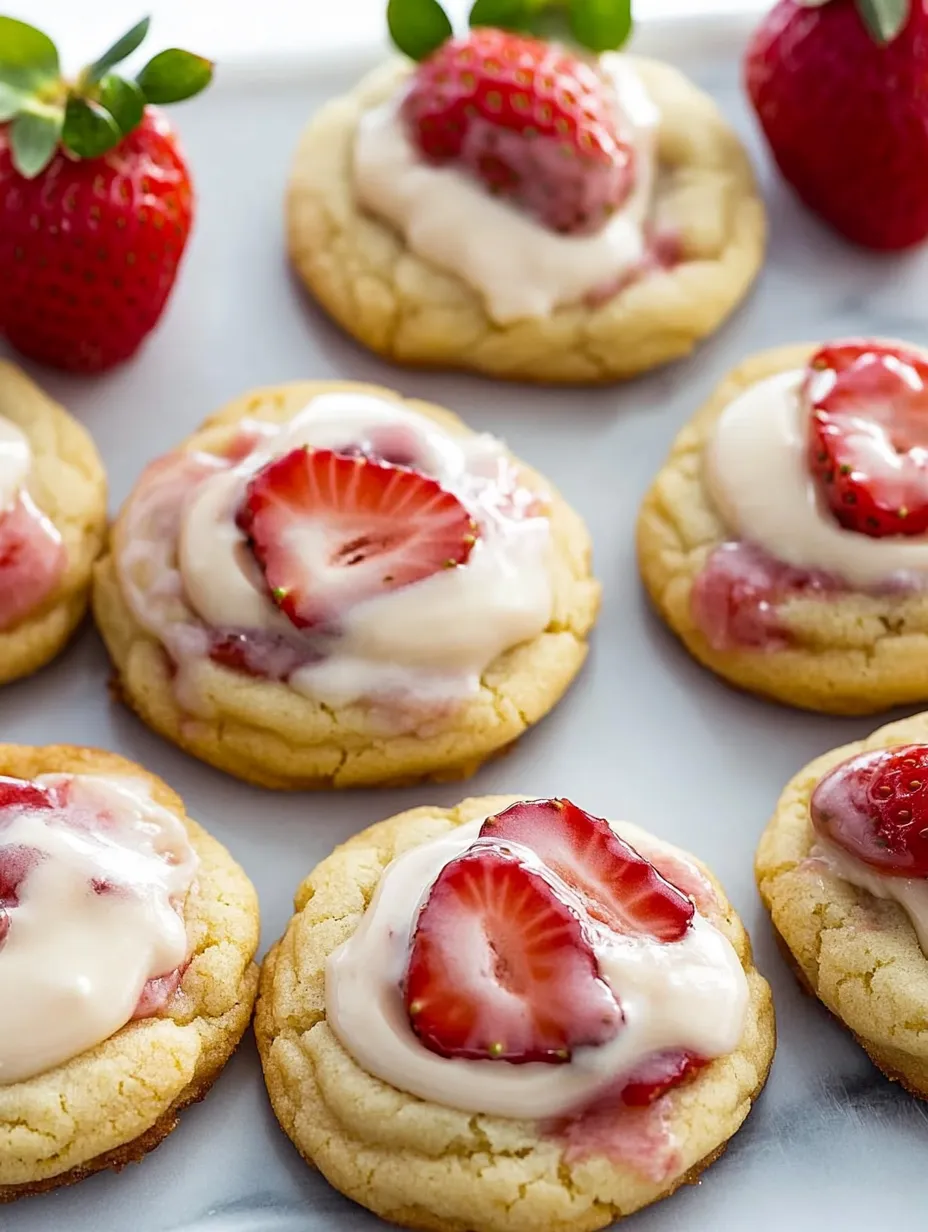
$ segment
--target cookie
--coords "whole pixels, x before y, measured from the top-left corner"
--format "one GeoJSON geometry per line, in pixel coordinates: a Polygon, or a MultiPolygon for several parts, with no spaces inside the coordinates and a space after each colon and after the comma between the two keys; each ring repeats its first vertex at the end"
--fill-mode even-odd
{"type": "MultiPolygon", "coordinates": [[[[788,346],[757,354],[729,374],[679,435],[643,503],[637,533],[640,573],[655,608],[696,659],[733,685],[794,706],[840,714],[871,713],[928,699],[928,601],[921,579],[928,574],[928,548],[913,515],[908,526],[915,534],[899,535],[876,519],[861,490],[844,503],[842,464],[832,465],[810,436],[818,423],[831,433],[829,403],[852,398],[853,420],[871,420],[878,435],[881,410],[897,399],[902,378],[891,369],[907,357],[913,365],[907,378],[925,395],[917,367],[925,362],[920,351],[901,343],[856,341],[788,346]],[[812,379],[823,382],[821,399],[809,403],[812,379]],[[868,392],[867,380],[880,382],[868,392]]],[[[858,459],[851,471],[862,480],[867,465],[858,459]]]]}
{"type": "Polygon", "coordinates": [[[296,893],[294,918],[265,961],[256,1013],[256,1035],[274,1112],[301,1154],[337,1189],[393,1224],[437,1230],[468,1227],[477,1232],[545,1232],[599,1229],[697,1179],[743,1122],[766,1079],[776,1042],[770,989],[753,965],[749,940],[721,888],[693,858],[629,825],[609,826],[565,801],[516,803],[511,796],[468,799],[454,809],[423,806],[376,824],[337,849],[312,872],[296,893]],[[615,951],[600,950],[605,924],[617,915],[623,931],[639,933],[632,946],[677,943],[680,963],[689,946],[704,946],[715,983],[704,1001],[660,1001],[665,1017],[659,1058],[647,1055],[654,1007],[666,991],[660,977],[617,976],[630,939],[611,936],[615,951]],[[495,999],[476,1010],[472,1000],[501,971],[495,999]],[[480,925],[497,959],[481,969],[480,925]],[[612,992],[636,1006],[624,1025],[612,992]],[[584,1067],[563,1062],[586,1041],[584,1067]],[[678,1049],[707,1046],[714,1039],[715,1059],[678,1049]],[[617,834],[664,871],[666,881],[617,834]]]}
{"type": "Polygon", "coordinates": [[[635,57],[603,57],[637,115],[640,111],[638,205],[649,216],[635,266],[613,271],[614,253],[599,250],[589,236],[560,236],[490,196],[479,183],[454,170],[418,165],[389,108],[409,83],[412,65],[394,61],[366,77],[351,94],[327,105],[309,122],[296,151],[287,198],[289,254],[297,273],[316,300],[347,331],[369,348],[396,363],[472,369],[500,378],[545,382],[596,383],[627,378],[689,353],[698,342],[714,332],[745,295],[764,259],[766,215],[745,150],[712,100],[670,65],[635,57]],[[433,181],[410,180],[404,205],[401,174],[453,177],[437,183],[434,211],[419,209],[414,222],[399,228],[396,219],[410,201],[422,203],[433,181]],[[366,206],[359,185],[359,135],[370,129],[365,156],[366,206]],[[387,216],[387,192],[398,197],[387,216]]]}
{"type": "Polygon", "coordinates": [[[302,382],[246,393],[210,419],[173,454],[150,466],[118,517],[108,552],[96,569],[93,610],[116,668],[118,692],[150,726],[192,754],[238,777],[273,788],[303,789],[464,777],[506,747],[555,705],[583,664],[601,593],[590,571],[590,541],[582,521],[546,483],[490,437],[474,435],[450,412],[373,387],[337,382],[302,382]],[[290,536],[320,527],[350,528],[325,560],[308,541],[291,556],[281,550],[290,536]],[[205,480],[195,514],[181,516],[191,489],[205,480]]]}
{"type": "Polygon", "coordinates": [[[881,727],[866,739],[831,751],[807,764],[786,786],[758,847],[756,865],[757,884],[784,951],[803,987],[815,996],[844,1024],[882,1072],[917,1095],[928,1098],[928,1046],[923,1028],[928,997],[928,930],[928,866],[925,862],[925,828],[928,824],[924,769],[928,764],[928,715],[923,714],[881,727]]]}
{"type": "Polygon", "coordinates": [[[106,480],[102,463],[88,432],[15,366],[0,360],[0,684],[29,675],[58,655],[83,617],[88,604],[92,565],[101,550],[106,528],[106,480]]]}
{"type": "Polygon", "coordinates": [[[81,1180],[96,1171],[138,1161],[175,1128],[180,1110],[204,1097],[238,1044],[250,1020],[257,984],[258,904],[252,884],[224,848],[185,813],[182,801],[160,780],[117,754],[68,746],[31,747],[0,745],[0,775],[31,781],[17,784],[0,777],[0,874],[0,987],[17,989],[0,1034],[0,1203],[81,1180]],[[62,912],[35,868],[62,876],[99,868],[86,899],[71,894],[62,912]],[[123,874],[136,895],[146,895],[159,927],[149,950],[151,922],[140,923],[132,905],[141,900],[122,890],[123,874]],[[22,865],[23,846],[8,826],[31,825],[42,855],[22,865]],[[139,962],[126,937],[152,956],[153,975],[138,997],[139,962]],[[23,898],[48,929],[17,921],[16,907],[23,898]],[[104,818],[105,864],[92,858],[98,818],[104,818]],[[150,824],[144,837],[120,828],[136,815],[150,824]],[[46,980],[38,989],[28,979],[37,955],[46,980]],[[75,969],[92,989],[91,995],[73,993],[75,969]],[[56,827],[39,824],[48,808],[56,809],[56,827]],[[62,953],[70,960],[58,982],[55,962],[62,953]],[[158,886],[177,892],[170,900],[158,897],[158,886]],[[180,954],[180,965],[167,976],[162,972],[180,954]],[[165,960],[167,941],[180,950],[165,960]],[[3,950],[19,936],[19,948],[3,950]]]}

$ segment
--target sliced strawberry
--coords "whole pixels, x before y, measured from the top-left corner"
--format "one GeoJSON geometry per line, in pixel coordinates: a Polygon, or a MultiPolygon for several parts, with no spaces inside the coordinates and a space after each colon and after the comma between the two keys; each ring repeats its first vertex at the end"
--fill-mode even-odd
{"type": "Polygon", "coordinates": [[[56,588],[66,565],[66,553],[59,533],[50,521],[40,512],[27,494],[23,492],[14,505],[0,515],[0,632],[17,626],[42,604],[56,588]]]}
{"type": "Polygon", "coordinates": [[[813,826],[819,833],[857,858],[886,874],[914,878],[928,878],[928,745],[915,744],[861,754],[839,765],[819,782],[810,800],[810,814],[813,826]]]}
{"type": "Polygon", "coordinates": [[[221,666],[259,678],[284,680],[297,668],[322,659],[322,653],[314,653],[310,647],[295,647],[281,637],[258,630],[212,630],[209,654],[211,660],[221,666]]]}
{"type": "Polygon", "coordinates": [[[556,894],[551,882],[512,855],[488,846],[477,846],[446,865],[435,882],[418,919],[405,980],[405,1002],[413,1030],[427,1048],[446,1057],[556,1063],[568,1061],[574,1049],[603,1044],[614,1037],[624,1021],[620,1005],[600,974],[595,954],[575,909],[556,894]]]}
{"type": "Polygon", "coordinates": [[[823,500],[843,527],[871,537],[923,535],[928,529],[928,361],[913,352],[868,341],[853,341],[825,346],[811,360],[803,390],[810,406],[808,452],[809,466],[823,500]]]}
{"type": "Polygon", "coordinates": [[[31,809],[47,809],[55,806],[51,792],[37,784],[16,778],[0,776],[0,827],[6,821],[11,820],[16,812],[31,809]]]}
{"type": "Polygon", "coordinates": [[[647,1059],[624,1085],[621,1094],[621,1101],[628,1107],[647,1107],[668,1091],[677,1087],[693,1076],[709,1062],[688,1052],[674,1051],[657,1052],[647,1059]]]}
{"type": "Polygon", "coordinates": [[[8,907],[17,905],[19,887],[32,870],[40,861],[43,855],[38,849],[17,844],[11,844],[0,848],[0,905],[8,907]]]}
{"type": "Polygon", "coordinates": [[[417,472],[361,457],[350,457],[330,451],[298,448],[266,465],[249,483],[237,523],[248,537],[274,601],[297,628],[323,628],[354,604],[400,589],[467,561],[479,532],[476,523],[458,499],[433,480],[417,472]]]}
{"type": "Polygon", "coordinates": [[[608,822],[587,813],[566,799],[519,802],[483,823],[480,836],[501,843],[512,842],[528,847],[581,898],[591,916],[618,932],[651,937],[662,942],[675,942],[684,936],[696,911],[691,900],[660,875],[656,868],[616,834],[608,822]]]}

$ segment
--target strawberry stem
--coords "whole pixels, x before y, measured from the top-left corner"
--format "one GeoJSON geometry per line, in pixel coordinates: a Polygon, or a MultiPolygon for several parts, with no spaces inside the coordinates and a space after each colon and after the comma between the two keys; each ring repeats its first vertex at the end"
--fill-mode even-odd
{"type": "Polygon", "coordinates": [[[861,17],[872,37],[882,45],[888,45],[901,33],[907,23],[910,13],[910,0],[856,0],[856,6],[861,17]]]}
{"type": "Polygon", "coordinates": [[[16,19],[0,16],[0,123],[10,122],[10,141],[13,164],[22,177],[32,179],[46,170],[60,144],[77,158],[90,159],[104,155],[141,123],[147,103],[175,103],[196,95],[210,83],[214,64],[201,57],[176,48],[161,52],[145,65],[134,81],[110,71],[137,50],[149,32],[150,18],[143,18],[69,83],[61,75],[58,53],[52,40],[40,30],[16,19]]]}

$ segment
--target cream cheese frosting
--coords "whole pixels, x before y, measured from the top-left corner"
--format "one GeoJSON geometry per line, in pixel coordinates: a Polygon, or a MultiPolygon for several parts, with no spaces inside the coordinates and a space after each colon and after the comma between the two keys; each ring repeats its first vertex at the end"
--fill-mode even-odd
{"type": "Polygon", "coordinates": [[[609,52],[599,58],[599,67],[613,86],[619,106],[630,127],[636,156],[636,178],[630,197],[600,231],[591,235],[562,235],[550,230],[518,208],[489,194],[475,179],[453,166],[432,166],[423,159],[408,135],[400,114],[401,96],[365,113],[359,126],[354,153],[354,183],[362,206],[396,226],[413,252],[463,280],[480,294],[491,317],[499,324],[548,315],[559,306],[578,302],[605,286],[614,285],[642,262],[648,253],[644,225],[650,210],[656,175],[656,138],[660,115],[627,57],[609,52]]]}
{"type": "MultiPolygon", "coordinates": [[[[403,853],[386,869],[367,912],[352,937],[329,957],[326,969],[326,1013],[328,1023],[345,1048],[365,1070],[397,1088],[436,1103],[478,1113],[541,1119],[573,1113],[627,1072],[630,1076],[648,1057],[664,1050],[684,1050],[707,1059],[733,1052],[741,1038],[748,999],[747,980],[730,941],[698,909],[683,939],[672,944],[596,930],[593,943],[600,971],[622,1005],[625,1022],[614,1039],[599,1047],[577,1049],[568,1063],[556,1065],[442,1058],[419,1042],[408,1023],[401,987],[418,909],[442,868],[477,840],[480,820],[403,853]]],[[[685,854],[627,823],[611,823],[616,832],[645,856],[663,852],[692,871],[693,880],[704,880],[685,854]]],[[[520,847],[520,858],[537,864],[534,853],[520,847]]]]}
{"type": "Polygon", "coordinates": [[[153,801],[143,783],[99,776],[46,775],[36,780],[38,786],[64,791],[65,799],[58,810],[15,806],[6,810],[0,830],[0,856],[28,861],[0,950],[0,1085],[19,1082],[73,1058],[110,1037],[133,1017],[147,982],[175,971],[187,958],[188,943],[181,909],[199,864],[180,818],[153,801]]]}
{"type": "Polygon", "coordinates": [[[800,393],[806,374],[800,369],[770,376],[745,390],[722,411],[706,453],[706,478],[713,501],[733,532],[740,538],[764,549],[769,555],[795,568],[826,573],[855,589],[869,590],[928,578],[928,536],[872,538],[842,527],[821,504],[807,464],[807,435],[809,408],[800,393]]]}
{"type": "Polygon", "coordinates": [[[10,508],[14,503],[28,475],[32,460],[31,451],[28,440],[22,431],[8,419],[0,415],[0,513],[10,508]]]}
{"type": "Polygon", "coordinates": [[[809,858],[818,861],[837,878],[865,891],[876,898],[895,902],[909,918],[922,951],[928,956],[928,879],[910,877],[884,875],[818,834],[809,858]]]}

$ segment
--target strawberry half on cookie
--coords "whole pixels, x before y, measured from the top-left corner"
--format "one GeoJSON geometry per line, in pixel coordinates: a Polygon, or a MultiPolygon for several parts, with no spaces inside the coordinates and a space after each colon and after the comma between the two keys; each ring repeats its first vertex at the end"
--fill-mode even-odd
{"type": "Polygon", "coordinates": [[[852,341],[825,345],[810,361],[804,392],[810,407],[808,451],[810,469],[823,500],[841,526],[869,537],[918,536],[928,533],[928,360],[910,350],[869,341],[852,341]]]}
{"type": "Polygon", "coordinates": [[[623,204],[631,191],[635,173],[634,146],[623,128],[617,105],[595,65],[558,45],[498,29],[478,28],[461,38],[449,40],[419,65],[403,104],[403,116],[422,155],[433,164],[454,163],[482,181],[490,193],[510,200],[554,231],[567,234],[595,233],[623,204]]]}
{"type": "Polygon", "coordinates": [[[812,824],[818,833],[854,857],[885,875],[907,878],[928,878],[928,745],[912,744],[861,754],[841,764],[821,780],[811,797],[810,810],[812,824]]]}
{"type": "Polygon", "coordinates": [[[405,999],[411,1026],[425,1046],[445,1056],[506,1061],[562,1063],[569,1060],[575,1048],[599,1046],[615,1036],[624,1021],[620,1005],[600,974],[595,954],[575,905],[565,899],[542,873],[527,866],[511,853],[479,846],[448,864],[439,875],[419,916],[406,974],[405,999]]]}
{"type": "Polygon", "coordinates": [[[467,562],[479,535],[477,524],[461,502],[432,479],[416,471],[369,458],[300,447],[267,464],[251,480],[237,518],[264,576],[271,598],[298,629],[325,630],[351,605],[395,591],[467,562]]]}
{"type": "Polygon", "coordinates": [[[201,91],[212,78],[211,62],[177,48],[159,53],[132,79],[112,71],[138,48],[148,32],[148,18],[140,22],[72,81],[62,77],[56,45],[41,31],[12,18],[0,17],[0,329],[16,349],[39,362],[78,372],[99,372],[129,358],[157,324],[174,284],[193,221],[194,198],[188,169],[173,129],[152,104],[176,103],[201,91]]]}
{"type": "Polygon", "coordinates": [[[511,841],[529,848],[580,897],[591,917],[617,932],[648,937],[664,942],[678,941],[685,935],[695,912],[693,902],[662,877],[655,867],[615,833],[607,821],[590,815],[566,799],[523,801],[484,822],[480,837],[504,844],[511,841]]]}
{"type": "Polygon", "coordinates": [[[744,67],[747,91],[779,168],[804,202],[850,241],[873,249],[898,250],[920,243],[928,236],[928,96],[923,85],[928,64],[928,8],[918,0],[779,0],[758,28],[747,50],[744,67]]]}

